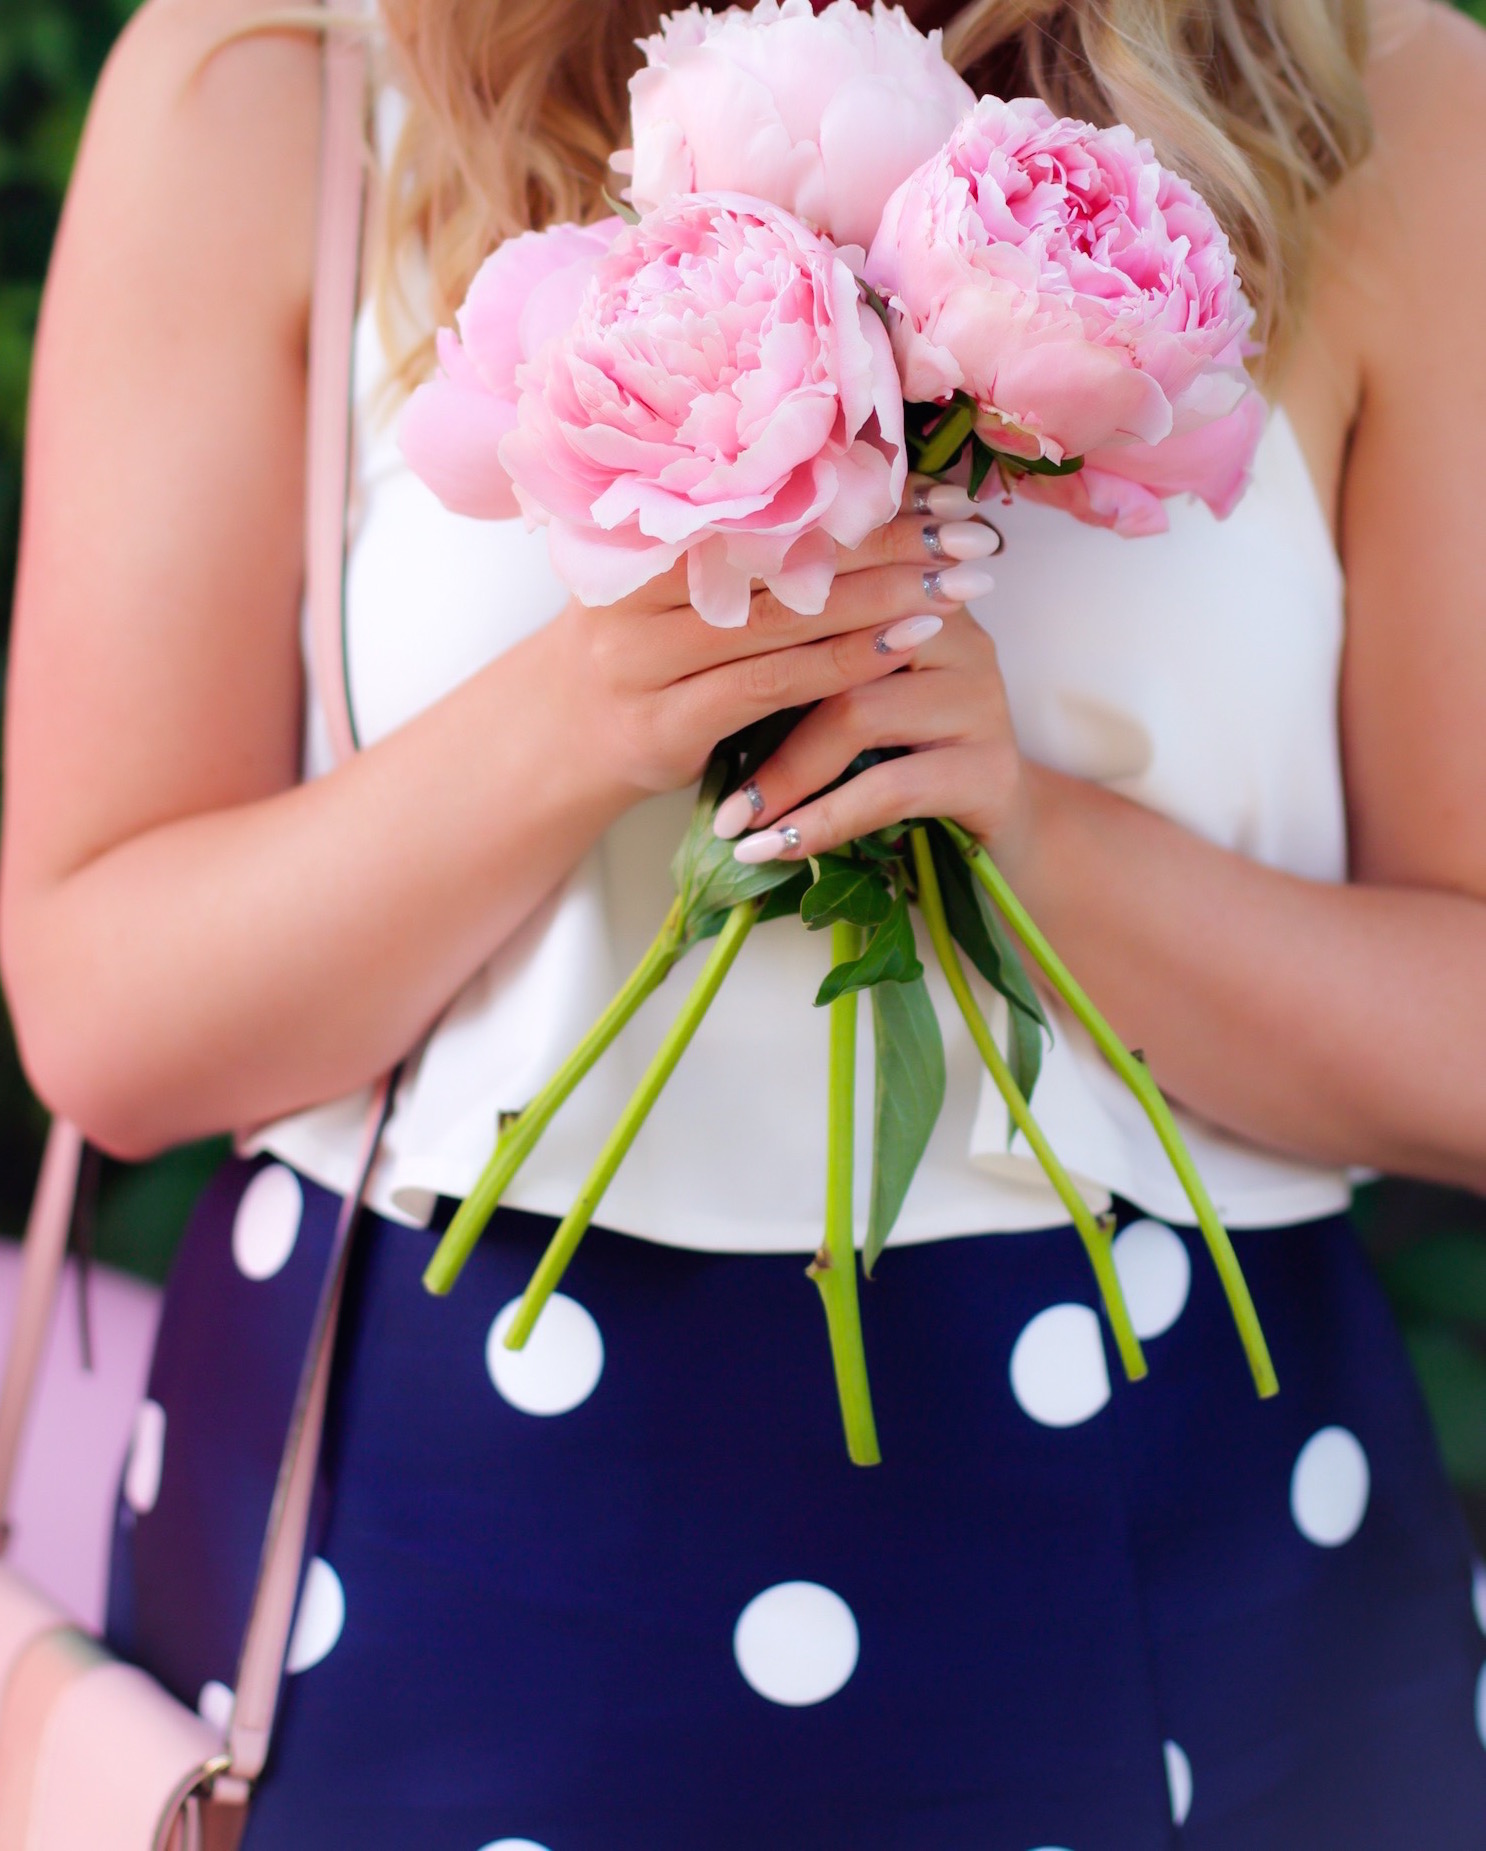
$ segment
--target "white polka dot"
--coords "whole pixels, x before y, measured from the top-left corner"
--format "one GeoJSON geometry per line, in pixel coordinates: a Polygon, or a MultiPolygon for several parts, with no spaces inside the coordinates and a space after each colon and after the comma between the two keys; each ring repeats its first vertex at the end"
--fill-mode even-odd
{"type": "Polygon", "coordinates": [[[1084,1422],[1105,1407],[1110,1395],[1110,1382],[1098,1318],[1090,1307],[1069,1303],[1052,1306],[1032,1318],[1015,1342],[1010,1363],[1011,1384],[1016,1400],[1027,1414],[1042,1424],[1064,1428],[1084,1422]]]}
{"type": "Polygon", "coordinates": [[[155,1400],[145,1399],[137,1410],[123,1482],[124,1499],[137,1514],[144,1515],[153,1510],[158,1499],[162,1479],[167,1422],[164,1408],[155,1400]]]}
{"type": "Polygon", "coordinates": [[[1163,1746],[1173,1822],[1178,1826],[1184,1825],[1191,1810],[1194,1788],[1193,1777],[1190,1760],[1177,1742],[1167,1739],[1163,1746]]]}
{"type": "Polygon", "coordinates": [[[512,1351],[502,1342],[516,1315],[520,1300],[513,1300],[502,1309],[491,1326],[486,1345],[486,1364],[495,1387],[505,1400],[528,1415],[551,1416],[571,1411],[591,1396],[604,1368],[604,1347],[598,1327],[585,1307],[559,1292],[548,1301],[523,1351],[512,1351]]]}
{"type": "Polygon", "coordinates": [[[274,1163],[258,1172],[246,1187],[234,1217],[232,1240],[233,1257],[240,1272],[253,1281],[263,1281],[279,1273],[293,1251],[303,1216],[303,1193],[297,1176],[285,1166],[274,1163]]]}
{"type": "Polygon", "coordinates": [[[1475,1698],[1475,1716],[1477,1732],[1483,1746],[1486,1747],[1486,1665],[1483,1665],[1477,1679],[1475,1698]]]}
{"type": "Polygon", "coordinates": [[[224,1737],[230,1727],[235,1700],[235,1694],[232,1688],[217,1680],[209,1680],[203,1685],[198,1698],[197,1709],[200,1716],[224,1737]]]}
{"type": "Polygon", "coordinates": [[[332,1650],[341,1636],[346,1616],[346,1604],[343,1586],[334,1569],[322,1558],[316,1557],[309,1564],[286,1658],[286,1670],[291,1673],[300,1673],[320,1663],[332,1650]]]}
{"type": "Polygon", "coordinates": [[[480,1847],[480,1851],[547,1851],[547,1848],[527,1839],[506,1838],[480,1847]]]}
{"type": "Polygon", "coordinates": [[[1185,1308],[1191,1284],[1191,1260],[1185,1243],[1169,1226],[1149,1218],[1130,1223],[1116,1238],[1111,1251],[1134,1329],[1141,1339],[1157,1338],[1173,1326],[1185,1308]]]}
{"type": "Polygon", "coordinates": [[[856,1668],[859,1652],[859,1629],[849,1605],[831,1590],[813,1582],[797,1581],[778,1584],[757,1595],[742,1611],[734,1631],[734,1652],[742,1676],[759,1695],[784,1706],[808,1706],[831,1698],[847,1683],[856,1668]]]}
{"type": "Polygon", "coordinates": [[[1472,1601],[1476,1621],[1480,1630],[1486,1634],[1486,1566],[1478,1562],[1473,1567],[1472,1601]]]}
{"type": "Polygon", "coordinates": [[[1365,1516],[1370,1492],[1370,1469],[1365,1451],[1354,1435],[1345,1428],[1334,1426],[1318,1430],[1300,1451],[1292,1473],[1290,1499],[1293,1518],[1302,1535],[1318,1546],[1335,1548],[1354,1537],[1365,1516]]]}

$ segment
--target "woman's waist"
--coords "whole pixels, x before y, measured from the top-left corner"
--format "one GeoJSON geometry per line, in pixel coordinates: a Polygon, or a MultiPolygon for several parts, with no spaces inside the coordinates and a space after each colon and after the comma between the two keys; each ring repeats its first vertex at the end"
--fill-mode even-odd
{"type": "MultiPolygon", "coordinates": [[[[599,1222],[662,1244],[716,1251],[810,1253],[820,1244],[824,1210],[828,1019],[813,998],[830,959],[826,939],[786,919],[757,929],[599,1206],[599,1222]]],[[[372,1205],[399,1220],[427,1224],[439,1198],[468,1194],[489,1156],[503,1119],[523,1107],[597,1012],[592,997],[555,1031],[552,1016],[464,998],[409,1065],[370,1192],[372,1205]]],[[[946,1099],[893,1237],[899,1244],[978,1233],[1044,1228],[1068,1219],[1021,1137],[1009,1141],[1006,1115],[938,972],[927,979],[946,1048],[946,1099]]],[[[1151,1129],[1075,1024],[1057,1017],[1032,1106],[1059,1155],[1096,1210],[1118,1195],[1167,1220],[1189,1219],[1190,1211],[1151,1129]]],[[[680,1007],[701,950],[675,970],[562,1107],[505,1197],[510,1205],[549,1215],[566,1212],[680,1007]]],[[[1220,1212],[1236,1226],[1272,1225],[1338,1212],[1350,1198],[1346,1175],[1261,1150],[1187,1115],[1183,1125],[1220,1212]]],[[[251,1139],[330,1187],[346,1187],[359,1145],[364,1110],[348,1099],[281,1121],[251,1139]]],[[[876,1097],[870,1006],[863,1002],[856,1088],[858,1226],[866,1226],[876,1097]]],[[[981,1000],[999,1037],[1005,1035],[999,1000],[982,988],[981,1000]]]]}

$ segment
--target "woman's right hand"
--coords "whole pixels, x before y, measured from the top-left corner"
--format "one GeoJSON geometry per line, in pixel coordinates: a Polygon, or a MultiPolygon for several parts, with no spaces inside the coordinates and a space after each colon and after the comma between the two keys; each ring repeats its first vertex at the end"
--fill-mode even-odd
{"type": "Polygon", "coordinates": [[[593,609],[572,601],[543,636],[557,684],[550,692],[560,729],[559,752],[591,767],[622,806],[696,781],[716,743],[743,727],[782,709],[812,704],[894,673],[941,627],[945,615],[991,587],[983,561],[997,543],[962,490],[939,486],[924,512],[906,511],[852,551],[842,550],[835,583],[820,614],[802,617],[765,590],[755,592],[747,626],[725,630],[706,624],[687,599],[685,562],[615,606],[593,609]],[[927,528],[938,535],[938,551],[924,539],[927,528]]]}

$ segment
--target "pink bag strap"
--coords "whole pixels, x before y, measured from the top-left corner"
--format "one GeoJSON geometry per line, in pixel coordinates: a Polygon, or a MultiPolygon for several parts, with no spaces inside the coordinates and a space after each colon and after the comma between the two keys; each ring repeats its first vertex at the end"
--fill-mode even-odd
{"type": "Polygon", "coordinates": [[[302,1577],[341,1305],[357,1218],[393,1101],[396,1072],[377,1083],[352,1188],[342,1201],[279,1473],[237,1675],[233,1712],[226,1745],[231,1769],[214,1784],[213,1799],[226,1804],[244,1804],[267,1759],[302,1577]]]}
{"type": "MultiPolygon", "coordinates": [[[[366,139],[368,91],[367,46],[361,31],[330,28],[324,46],[322,130],[314,290],[310,318],[305,570],[314,681],[337,764],[354,756],[358,743],[350,700],[345,639],[345,571],[353,409],[353,349],[361,289],[367,182],[366,139]]],[[[323,0],[330,13],[356,16],[354,0],[323,0]]]]}
{"type": "MultiPolygon", "coordinates": [[[[363,31],[331,27],[324,40],[321,148],[314,287],[310,321],[305,560],[313,677],[337,763],[354,756],[358,745],[350,700],[344,637],[347,522],[354,398],[354,336],[360,301],[367,187],[366,131],[369,94],[367,42],[363,31]]],[[[280,1467],[236,1681],[233,1713],[226,1746],[232,1766],[212,1789],[215,1800],[242,1804],[266,1762],[301,1582],[341,1303],[355,1226],[393,1102],[397,1072],[375,1085],[352,1187],[342,1202],[280,1467]]],[[[322,0],[330,12],[357,16],[355,0],[322,0]]]]}
{"type": "Polygon", "coordinates": [[[0,1400],[0,1554],[10,1541],[10,1497],[19,1453],[58,1292],[78,1187],[83,1148],[81,1134],[66,1121],[57,1120],[49,1133],[25,1234],[21,1273],[0,1400]]]}

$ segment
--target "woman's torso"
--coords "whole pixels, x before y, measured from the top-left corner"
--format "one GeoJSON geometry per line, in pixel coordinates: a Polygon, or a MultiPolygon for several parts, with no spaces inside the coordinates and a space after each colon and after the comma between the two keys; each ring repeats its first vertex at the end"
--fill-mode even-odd
{"type": "MultiPolygon", "coordinates": [[[[1336,718],[1344,591],[1328,525],[1288,418],[1277,412],[1263,437],[1250,493],[1224,524],[1200,506],[1173,502],[1167,535],[1130,542],[1021,502],[995,511],[1007,541],[994,593],[974,610],[998,642],[1020,741],[1034,759],[1104,783],[1223,846],[1309,879],[1345,878],[1345,824],[1336,718]]],[[[818,1243],[823,1202],[826,1021],[811,1005],[828,956],[823,938],[782,920],[757,930],[605,1201],[601,1221],[669,1244],[735,1250],[811,1250],[818,1243]]],[[[488,1155],[502,1114],[518,1111],[576,1041],[648,944],[669,903],[668,865],[692,799],[680,793],[647,802],[625,817],[454,1000],[408,1068],[371,1197],[384,1211],[422,1221],[438,1195],[465,1194],[488,1155]]],[[[567,596],[547,560],[545,537],[517,522],[478,524],[447,513],[402,463],[374,315],[364,312],[356,337],[357,447],[350,515],[345,634],[351,699],[362,744],[383,738],[558,612],[567,596]]],[[[930,973],[950,1070],[947,1103],[894,1237],[900,1241],[1055,1224],[1064,1215],[1020,1138],[1007,1147],[1005,1116],[944,989],[930,973]]],[[[1144,1120],[1072,1022],[1058,1015],[1034,1105],[1062,1158],[1096,1200],[1115,1192],[1165,1217],[1182,1218],[1184,1201],[1144,1120]]],[[[563,1212],[675,1011],[692,967],[685,961],[566,1106],[507,1198],[516,1206],[563,1212]]],[[[1235,1226],[1329,1213],[1347,1200],[1346,1176],[1264,1152],[1189,1118],[1185,1128],[1220,1209],[1235,1226]]],[[[363,1108],[350,1098],[277,1122],[250,1139],[336,1187],[348,1182],[363,1108]]],[[[309,653],[305,775],[321,775],[330,764],[309,653]]],[[[870,1036],[862,1037],[862,1150],[869,1148],[870,1036]]]]}

